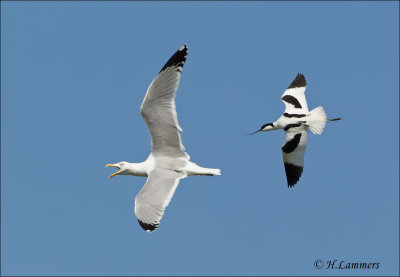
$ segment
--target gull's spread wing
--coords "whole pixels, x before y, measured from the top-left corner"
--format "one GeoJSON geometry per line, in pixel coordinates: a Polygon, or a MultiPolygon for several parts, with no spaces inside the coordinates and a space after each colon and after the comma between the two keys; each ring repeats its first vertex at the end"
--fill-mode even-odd
{"type": "Polygon", "coordinates": [[[176,92],[179,85],[183,67],[186,60],[188,46],[184,45],[170,58],[150,85],[148,89],[140,110],[142,116],[146,123],[151,135],[151,150],[154,155],[161,155],[171,157],[185,157],[189,158],[182,143],[179,131],[183,131],[178,122],[175,103],[176,92]]]}
{"type": "Polygon", "coordinates": [[[150,172],[149,176],[146,183],[135,199],[135,213],[141,227],[146,231],[151,232],[158,228],[158,226],[166,208],[170,202],[178,185],[180,179],[184,175],[173,171],[156,169],[150,172]]]}
{"type": "Polygon", "coordinates": [[[281,98],[284,103],[286,107],[285,112],[287,114],[308,114],[308,109],[306,100],[305,95],[306,86],[306,82],[305,78],[303,74],[299,73],[290,85],[285,91],[281,98]]]}
{"type": "Polygon", "coordinates": [[[283,159],[287,178],[287,182],[289,187],[293,187],[297,183],[301,176],[303,171],[304,163],[304,156],[306,148],[308,130],[307,127],[302,124],[290,124],[285,127],[286,135],[286,139],[284,144],[282,148],[283,159]]]}

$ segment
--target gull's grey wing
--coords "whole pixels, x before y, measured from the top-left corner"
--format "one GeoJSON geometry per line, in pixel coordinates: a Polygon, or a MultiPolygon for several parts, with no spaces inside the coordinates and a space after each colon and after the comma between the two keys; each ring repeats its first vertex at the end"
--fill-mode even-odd
{"type": "Polygon", "coordinates": [[[303,74],[299,73],[290,85],[285,91],[281,98],[285,105],[286,106],[285,111],[286,114],[308,114],[308,108],[305,96],[306,82],[305,78],[303,74]]]}
{"type": "Polygon", "coordinates": [[[307,141],[308,129],[305,125],[301,124],[290,124],[285,128],[286,134],[286,139],[284,144],[282,148],[283,159],[287,178],[287,182],[289,187],[293,187],[297,183],[301,176],[303,171],[304,165],[304,156],[306,148],[307,141]]]}
{"type": "Polygon", "coordinates": [[[186,60],[187,52],[187,45],[184,45],[170,58],[150,85],[148,89],[140,110],[142,116],[150,132],[151,138],[151,150],[154,155],[164,155],[170,157],[185,157],[189,158],[182,143],[179,131],[183,131],[179,125],[176,111],[175,100],[176,92],[179,85],[183,67],[186,60]]]}
{"type": "Polygon", "coordinates": [[[163,170],[157,169],[150,172],[149,176],[144,186],[135,199],[135,213],[141,227],[146,231],[151,232],[157,229],[166,208],[170,202],[179,183],[179,181],[184,175],[180,173],[168,170],[163,170]]]}

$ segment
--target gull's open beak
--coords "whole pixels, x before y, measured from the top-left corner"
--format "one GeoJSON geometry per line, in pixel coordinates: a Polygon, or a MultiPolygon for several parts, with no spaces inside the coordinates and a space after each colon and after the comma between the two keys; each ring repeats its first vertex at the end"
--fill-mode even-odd
{"type": "Polygon", "coordinates": [[[118,171],[109,176],[109,178],[111,178],[118,174],[121,170],[119,166],[114,164],[108,164],[104,167],[115,167],[119,169],[118,171]]]}

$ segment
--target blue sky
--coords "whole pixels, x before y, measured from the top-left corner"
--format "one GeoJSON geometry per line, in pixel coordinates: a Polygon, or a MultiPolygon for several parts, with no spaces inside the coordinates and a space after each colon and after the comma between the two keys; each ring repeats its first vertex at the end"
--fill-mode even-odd
{"type": "Polygon", "coordinates": [[[399,275],[399,2],[58,2],[1,2],[1,275],[399,275]],[[127,176],[107,177],[115,170],[103,167],[108,163],[121,161],[140,162],[146,159],[150,150],[150,137],[139,110],[148,85],[171,55],[184,43],[188,43],[189,51],[176,101],[183,142],[193,161],[202,166],[221,168],[222,176],[211,177],[195,176],[182,180],[158,230],[149,234],[140,229],[133,211],[135,196],[145,182],[144,178],[127,176]],[[329,117],[343,117],[342,121],[329,123],[321,137],[309,134],[303,177],[293,189],[287,188],[281,152],[285,132],[278,131],[246,136],[265,123],[275,121],[285,110],[280,96],[299,71],[306,76],[308,84],[306,95],[310,109],[323,105],[329,117]],[[315,269],[315,259],[351,262],[380,262],[380,269],[366,270],[315,269]]]}

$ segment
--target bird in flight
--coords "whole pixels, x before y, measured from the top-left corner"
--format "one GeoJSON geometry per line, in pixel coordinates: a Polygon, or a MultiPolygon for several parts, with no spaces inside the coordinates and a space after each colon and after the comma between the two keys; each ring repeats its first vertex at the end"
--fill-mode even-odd
{"type": "Polygon", "coordinates": [[[286,134],[286,139],[282,149],[284,165],[287,179],[288,187],[293,187],[299,180],[302,174],[304,166],[304,156],[307,142],[308,128],[314,134],[321,135],[325,126],[327,121],[334,121],[342,119],[340,118],[328,119],[322,105],[309,112],[305,96],[306,84],[306,80],[303,74],[299,73],[283,94],[281,98],[286,107],[283,115],[275,122],[262,125],[260,129],[250,135],[258,132],[275,130],[283,128],[286,134]]]}
{"type": "Polygon", "coordinates": [[[183,67],[186,60],[188,48],[185,44],[170,58],[153,81],[148,88],[140,109],[140,112],[148,128],[151,136],[151,152],[146,161],[139,163],[120,162],[113,164],[107,164],[106,167],[115,167],[119,170],[111,175],[110,178],[116,175],[130,175],[147,177],[147,181],[142,189],[135,198],[135,213],[141,227],[148,232],[151,232],[158,228],[160,221],[163,217],[164,211],[170,202],[181,179],[191,175],[205,175],[210,176],[217,175],[221,175],[220,169],[203,168],[194,163],[189,161],[190,157],[185,151],[180,134],[182,130],[179,125],[176,111],[175,100],[176,92],[179,85],[183,67]]]}

